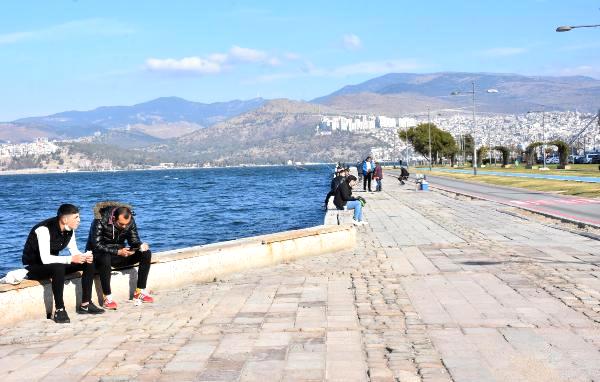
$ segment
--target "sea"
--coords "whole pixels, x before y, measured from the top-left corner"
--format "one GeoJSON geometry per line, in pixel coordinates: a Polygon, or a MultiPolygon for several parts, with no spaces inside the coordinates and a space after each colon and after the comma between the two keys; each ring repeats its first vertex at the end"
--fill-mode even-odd
{"type": "Polygon", "coordinates": [[[57,208],[63,203],[76,204],[80,209],[81,223],[75,234],[79,250],[84,251],[93,216],[93,207],[98,202],[112,200],[128,203],[134,207],[136,221],[141,239],[149,244],[153,252],[182,248],[289,230],[299,229],[323,224],[324,213],[322,209],[323,200],[329,189],[333,169],[331,165],[308,165],[303,166],[212,168],[102,172],[82,172],[0,176],[0,278],[10,270],[22,267],[21,258],[24,243],[32,227],[44,219],[55,216],[57,208]]]}

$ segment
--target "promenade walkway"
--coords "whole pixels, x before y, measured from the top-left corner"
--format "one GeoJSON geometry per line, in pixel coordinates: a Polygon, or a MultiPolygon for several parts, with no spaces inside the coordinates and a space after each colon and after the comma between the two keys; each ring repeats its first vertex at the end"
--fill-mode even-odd
{"type": "Polygon", "coordinates": [[[78,316],[72,312],[70,325],[59,325],[44,319],[23,322],[0,330],[0,378],[3,382],[28,380],[151,381],[389,381],[600,381],[600,242],[505,213],[508,207],[482,201],[463,200],[401,187],[388,177],[381,193],[366,194],[368,226],[359,227],[359,246],[355,251],[308,258],[279,266],[245,272],[212,283],[190,286],[182,289],[157,291],[155,305],[134,306],[132,302],[122,302],[120,309],[100,316],[78,316]]]}

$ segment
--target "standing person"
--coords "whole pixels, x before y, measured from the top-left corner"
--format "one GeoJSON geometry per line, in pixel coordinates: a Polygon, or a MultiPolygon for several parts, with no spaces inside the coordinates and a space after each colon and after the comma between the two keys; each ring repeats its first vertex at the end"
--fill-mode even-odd
{"type": "Polygon", "coordinates": [[[363,183],[363,190],[366,191],[367,189],[367,183],[368,185],[368,191],[372,193],[371,184],[372,175],[374,168],[374,164],[373,164],[371,156],[369,156],[363,161],[362,165],[363,183]]]}
{"type": "Polygon", "coordinates": [[[91,253],[81,253],[77,247],[74,231],[78,228],[80,221],[79,211],[77,207],[71,204],[62,204],[57,211],[57,216],[45,220],[35,225],[31,230],[28,236],[23,250],[22,261],[28,271],[27,278],[35,280],[51,279],[53,295],[56,309],[53,319],[56,323],[69,323],[70,319],[65,309],[63,298],[65,275],[79,271],[83,271],[82,280],[82,301],[76,310],[79,314],[97,314],[104,313],[103,309],[97,307],[91,301],[91,294],[95,270],[91,253]],[[59,256],[59,252],[66,248],[69,248],[70,256],[59,256]]]}
{"type": "Polygon", "coordinates": [[[99,274],[104,298],[103,306],[107,309],[117,310],[117,304],[112,297],[110,282],[111,278],[111,267],[120,267],[133,265],[139,263],[137,286],[133,298],[146,303],[154,302],[154,300],[146,290],[147,279],[151,264],[151,252],[147,243],[143,243],[139,237],[131,206],[122,203],[109,201],[96,204],[94,211],[94,219],[91,226],[86,249],[92,251],[94,255],[94,261],[99,274]],[[124,244],[127,240],[128,247],[124,244]]]}
{"type": "Polygon", "coordinates": [[[352,189],[357,183],[357,178],[350,174],[340,185],[335,192],[334,203],[338,209],[342,210],[346,209],[350,210],[354,210],[353,224],[358,225],[364,225],[369,223],[363,221],[362,208],[364,201],[362,198],[356,198],[352,196],[352,189]]]}
{"type": "Polygon", "coordinates": [[[382,191],[382,185],[383,171],[380,163],[379,162],[375,162],[375,168],[373,174],[373,176],[376,181],[376,192],[378,192],[382,191]]]}

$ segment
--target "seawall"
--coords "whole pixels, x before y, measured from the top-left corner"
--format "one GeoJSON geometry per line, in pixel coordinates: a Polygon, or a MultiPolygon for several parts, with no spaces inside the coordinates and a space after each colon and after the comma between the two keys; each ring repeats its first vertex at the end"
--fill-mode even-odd
{"type": "MultiPolygon", "coordinates": [[[[148,281],[148,288],[155,290],[175,288],[197,283],[214,281],[221,276],[249,269],[269,266],[305,257],[350,250],[356,246],[356,229],[350,225],[322,226],[296,230],[168,251],[153,254],[153,262],[148,281]]],[[[50,282],[26,280],[18,285],[0,285],[0,324],[5,325],[21,320],[46,317],[53,310],[53,302],[50,282]]],[[[113,271],[111,284],[114,298],[118,301],[123,301],[132,297],[137,279],[137,267],[130,267],[113,271]]],[[[75,274],[65,281],[64,299],[67,311],[73,313],[81,295],[81,278],[75,274]]],[[[94,286],[93,301],[101,297],[100,283],[96,276],[94,286]]]]}

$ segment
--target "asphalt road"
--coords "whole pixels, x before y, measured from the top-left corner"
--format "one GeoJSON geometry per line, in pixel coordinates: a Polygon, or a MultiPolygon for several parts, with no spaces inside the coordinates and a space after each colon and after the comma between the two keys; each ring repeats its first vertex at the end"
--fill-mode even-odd
{"type": "MultiPolygon", "coordinates": [[[[600,198],[584,198],[560,195],[523,189],[468,182],[436,176],[426,175],[431,187],[472,196],[524,209],[573,221],[590,224],[600,228],[600,198]]],[[[388,171],[389,175],[394,175],[395,171],[388,171]]]]}

